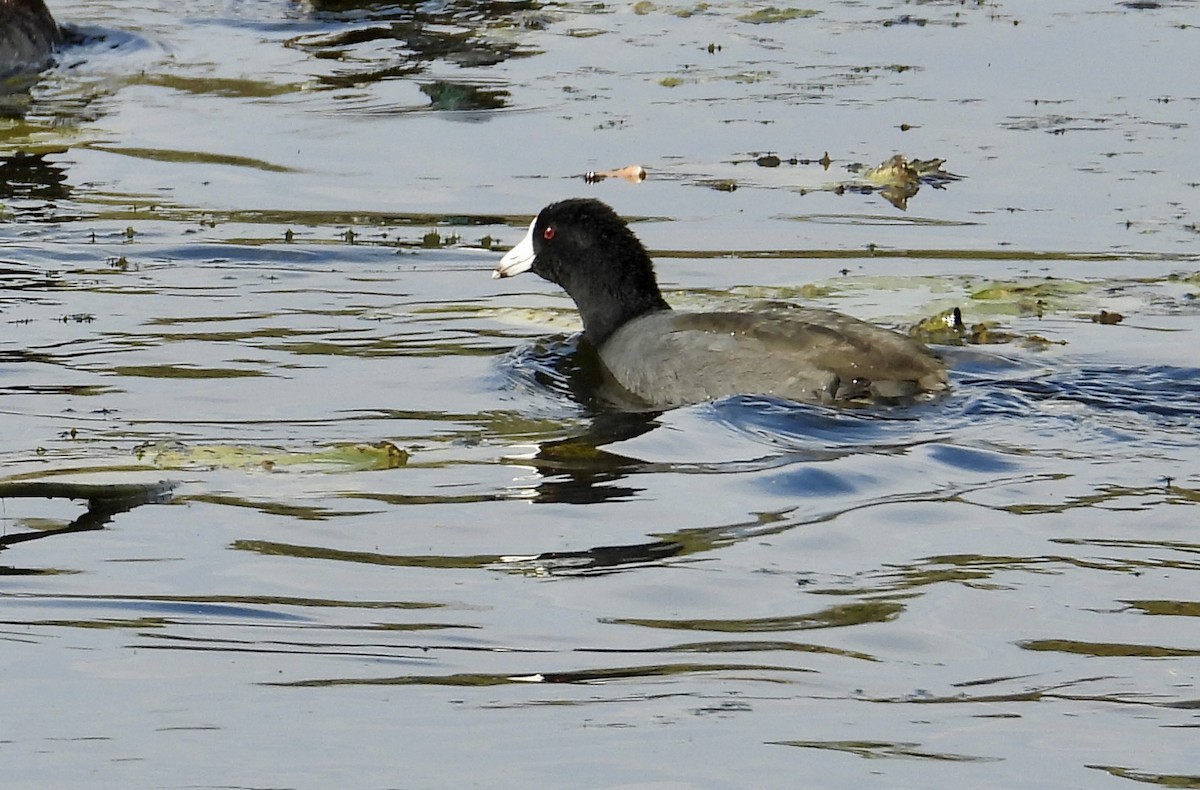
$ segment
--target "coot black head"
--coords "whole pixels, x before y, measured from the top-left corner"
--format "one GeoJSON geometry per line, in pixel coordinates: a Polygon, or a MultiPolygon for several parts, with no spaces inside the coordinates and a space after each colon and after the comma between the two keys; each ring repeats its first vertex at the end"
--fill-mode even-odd
{"type": "Polygon", "coordinates": [[[528,270],[561,287],[570,295],[580,311],[586,336],[595,345],[600,345],[620,326],[648,312],[669,309],[656,282],[651,259],[643,246],[626,224],[610,207],[595,199],[575,198],[552,204],[543,209],[531,225],[528,234],[500,261],[493,277],[510,277],[528,270]]]}

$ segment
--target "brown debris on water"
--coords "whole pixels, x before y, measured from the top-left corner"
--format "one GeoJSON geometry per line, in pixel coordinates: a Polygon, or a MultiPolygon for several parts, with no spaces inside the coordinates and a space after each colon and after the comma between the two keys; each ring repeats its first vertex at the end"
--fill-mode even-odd
{"type": "Polygon", "coordinates": [[[586,172],[583,177],[586,183],[597,183],[608,178],[619,178],[635,184],[644,181],[647,177],[647,171],[640,165],[629,165],[624,167],[610,170],[586,172]]]}

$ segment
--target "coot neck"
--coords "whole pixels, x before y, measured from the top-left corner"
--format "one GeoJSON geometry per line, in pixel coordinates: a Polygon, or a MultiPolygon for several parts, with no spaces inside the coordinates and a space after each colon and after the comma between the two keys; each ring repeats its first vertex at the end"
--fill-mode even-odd
{"type": "Polygon", "coordinates": [[[603,345],[611,335],[626,323],[649,313],[671,309],[656,287],[652,293],[639,294],[637,298],[632,299],[627,295],[624,301],[614,300],[611,294],[597,295],[607,298],[589,298],[570,293],[579,308],[586,338],[597,348],[603,345]]]}
{"type": "Polygon", "coordinates": [[[572,244],[559,253],[560,257],[547,262],[549,272],[543,275],[562,286],[572,298],[580,313],[587,339],[598,348],[625,323],[652,312],[670,309],[658,286],[651,257],[636,236],[614,216],[611,220],[600,219],[587,233],[575,233],[569,228],[564,235],[572,244]]]}

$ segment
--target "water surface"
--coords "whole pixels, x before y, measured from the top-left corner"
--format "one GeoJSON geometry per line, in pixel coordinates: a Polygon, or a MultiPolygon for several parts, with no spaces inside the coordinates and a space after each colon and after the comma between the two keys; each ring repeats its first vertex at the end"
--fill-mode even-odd
{"type": "Polygon", "coordinates": [[[56,3],[52,10],[82,38],[27,91],[15,91],[0,127],[0,519],[0,641],[5,669],[0,757],[6,787],[397,787],[545,785],[559,787],[837,787],[1184,787],[1200,785],[1192,738],[1197,722],[1197,538],[1197,258],[1193,4],[831,3],[796,15],[758,4],[256,3],[56,3]],[[701,308],[762,298],[827,305],[900,329],[959,306],[969,330],[932,337],[954,365],[954,392],[936,403],[837,410],[749,396],[657,414],[622,414],[598,399],[575,347],[576,316],[567,298],[535,278],[493,282],[489,270],[544,203],[576,193],[597,196],[635,220],[673,304],[701,308]],[[861,174],[895,155],[946,162],[901,202],[861,174]],[[631,163],[647,168],[644,183],[582,176],[631,163]]]}

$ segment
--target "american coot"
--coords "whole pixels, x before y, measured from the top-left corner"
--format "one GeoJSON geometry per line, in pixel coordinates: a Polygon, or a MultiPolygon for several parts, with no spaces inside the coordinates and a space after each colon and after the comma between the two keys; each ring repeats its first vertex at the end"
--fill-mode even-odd
{"type": "Polygon", "coordinates": [[[687,312],[672,310],[660,293],[649,254],[623,220],[608,206],[594,199],[573,198],[552,204],[541,210],[525,237],[501,259],[492,276],[500,279],[531,271],[565,289],[580,310],[586,339],[595,347],[603,364],[618,383],[651,408],[680,406],[740,394],[766,394],[797,401],[826,403],[869,400],[904,400],[947,389],[948,381],[945,364],[921,344],[908,337],[830,310],[776,305],[721,312],[687,312]]]}

